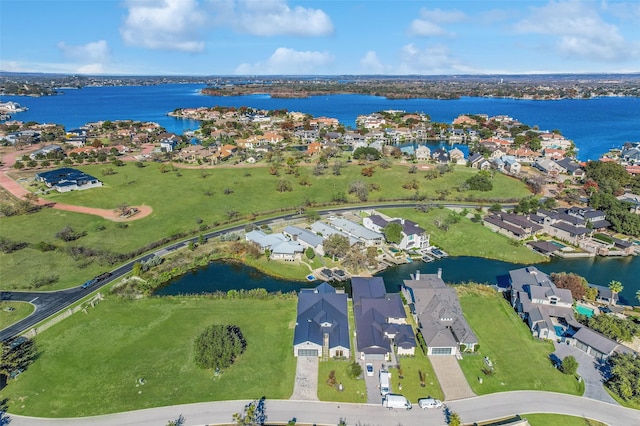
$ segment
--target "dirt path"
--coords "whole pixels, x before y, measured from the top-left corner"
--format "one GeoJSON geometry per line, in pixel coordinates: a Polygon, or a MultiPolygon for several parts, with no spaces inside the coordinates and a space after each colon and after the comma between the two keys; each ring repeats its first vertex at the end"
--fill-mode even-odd
{"type": "MultiPolygon", "coordinates": [[[[150,215],[153,211],[150,206],[131,206],[132,210],[136,208],[137,212],[127,217],[121,217],[119,213],[114,209],[103,209],[72,205],[54,202],[40,198],[36,201],[38,205],[50,207],[56,209],[80,213],[96,215],[108,220],[121,222],[141,219],[150,215]]],[[[8,171],[13,165],[16,159],[27,153],[27,149],[20,151],[16,151],[3,154],[3,160],[4,164],[0,168],[0,185],[17,198],[22,199],[30,192],[7,175],[8,171]]]]}

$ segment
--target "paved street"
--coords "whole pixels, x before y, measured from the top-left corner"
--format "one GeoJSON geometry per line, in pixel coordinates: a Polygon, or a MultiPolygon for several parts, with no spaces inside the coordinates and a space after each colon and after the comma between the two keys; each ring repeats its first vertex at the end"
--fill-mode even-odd
{"type": "MultiPolygon", "coordinates": [[[[640,411],[575,396],[546,392],[521,391],[494,394],[455,401],[448,404],[450,408],[459,413],[465,423],[477,422],[514,415],[540,412],[565,414],[595,419],[610,425],[640,426],[640,411]]],[[[446,424],[442,410],[421,410],[416,407],[411,410],[388,410],[378,405],[313,402],[309,401],[266,400],[267,421],[285,423],[295,417],[298,423],[317,424],[337,424],[342,417],[349,424],[423,426],[440,426],[446,424]]],[[[42,419],[12,416],[11,426],[110,426],[115,425],[122,426],[163,425],[182,414],[186,420],[185,425],[199,425],[230,424],[233,413],[241,411],[247,401],[242,400],[192,404],[151,409],[95,417],[74,419],[42,419]]]]}

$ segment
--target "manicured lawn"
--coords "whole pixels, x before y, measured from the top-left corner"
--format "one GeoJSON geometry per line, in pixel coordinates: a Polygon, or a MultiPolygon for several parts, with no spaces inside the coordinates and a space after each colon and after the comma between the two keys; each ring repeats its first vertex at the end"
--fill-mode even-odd
{"type": "Polygon", "coordinates": [[[12,302],[2,301],[0,304],[0,329],[3,329],[20,320],[30,315],[35,309],[33,305],[25,302],[12,302]]]}
{"type": "Polygon", "coordinates": [[[476,354],[465,355],[460,364],[467,380],[475,393],[480,395],[496,392],[516,390],[540,390],[582,395],[584,386],[572,376],[565,375],[553,367],[547,356],[555,349],[551,342],[540,341],[533,338],[528,328],[502,296],[487,286],[457,286],[463,312],[470,325],[478,337],[480,345],[479,350],[476,354]],[[481,370],[486,367],[482,359],[486,356],[491,360],[495,369],[492,375],[485,375],[481,370]],[[483,378],[483,384],[479,383],[479,378],[483,378]]]}
{"type": "MultiPolygon", "coordinates": [[[[343,168],[340,176],[334,176],[329,172],[322,176],[312,176],[312,165],[300,166],[299,177],[287,174],[282,166],[279,176],[270,175],[268,166],[242,168],[184,169],[161,173],[160,168],[167,164],[148,163],[143,169],[127,162],[122,168],[109,165],[85,165],[76,167],[104,181],[104,187],[61,194],[52,192],[47,198],[55,202],[110,209],[122,204],[151,206],[154,212],[148,217],[127,223],[126,228],[95,216],[46,209],[34,214],[0,218],[2,231],[14,241],[29,243],[31,247],[8,254],[0,254],[0,281],[6,289],[28,289],[41,274],[56,275],[60,280],[42,289],[50,290],[78,285],[109,267],[105,264],[97,266],[97,261],[83,258],[75,259],[64,253],[65,248],[79,246],[120,254],[129,252],[161,238],[183,232],[198,232],[201,226],[214,227],[227,220],[230,213],[236,212],[240,221],[252,220],[255,214],[277,215],[282,209],[293,209],[308,202],[321,204],[331,202],[335,193],[344,193],[350,201],[357,202],[355,196],[348,193],[349,183],[359,180],[380,188],[369,193],[369,202],[413,196],[415,191],[402,188],[403,184],[414,178],[419,183],[419,193],[431,199],[436,198],[438,189],[451,189],[450,199],[474,197],[479,196],[472,191],[458,192],[454,189],[477,171],[464,167],[457,167],[455,172],[431,181],[424,179],[424,171],[420,170],[415,174],[409,174],[407,165],[395,165],[388,169],[376,167],[373,177],[362,177],[361,172],[363,167],[355,164],[343,168]],[[67,225],[86,235],[73,242],[63,242],[54,236],[67,225]],[[56,245],[60,249],[52,252],[42,252],[32,247],[41,241],[56,245]],[[275,190],[280,179],[288,180],[293,188],[289,193],[275,190]],[[298,184],[304,177],[309,181],[309,187],[298,184]],[[104,175],[103,171],[109,168],[116,172],[112,175],[104,175]]],[[[497,174],[494,179],[495,189],[480,196],[491,198],[520,198],[528,194],[527,188],[519,181],[497,174]]],[[[34,176],[32,171],[13,173],[22,176],[34,176]]]]}
{"type": "Polygon", "coordinates": [[[587,419],[582,417],[554,414],[528,414],[521,417],[526,418],[531,426],[545,426],[552,425],[575,426],[606,426],[605,424],[595,420],[587,419]]]}
{"type": "Polygon", "coordinates": [[[40,354],[35,363],[0,392],[0,398],[9,398],[10,413],[48,417],[85,416],[168,405],[217,400],[268,398],[285,399],[291,397],[296,367],[291,348],[295,318],[295,300],[216,300],[205,297],[173,297],[132,300],[109,298],[85,313],[77,313],[41,334],[36,339],[40,354]],[[193,360],[193,343],[196,336],[210,324],[234,324],[240,327],[248,343],[246,351],[233,366],[214,379],[213,372],[197,368],[193,360]],[[141,378],[146,379],[143,386],[136,382],[141,378]]]}
{"type": "Polygon", "coordinates": [[[347,376],[347,367],[353,360],[330,360],[326,361],[320,361],[319,365],[318,384],[318,398],[322,401],[351,402],[358,403],[366,403],[367,399],[365,380],[361,378],[352,379],[347,376]],[[326,384],[331,371],[335,371],[335,376],[337,383],[343,383],[344,391],[339,391],[336,387],[326,384]]]}
{"type": "MultiPolygon", "coordinates": [[[[420,353],[413,357],[400,357],[399,360],[403,375],[403,379],[399,378],[398,370],[394,368],[390,368],[392,393],[400,393],[409,399],[412,403],[416,403],[419,398],[430,396],[434,398],[442,400],[444,396],[434,371],[427,357],[420,353]],[[421,370],[425,375],[425,387],[421,387],[418,370],[421,370]],[[402,389],[399,389],[399,384],[402,384],[402,389]]],[[[416,348],[416,352],[421,351],[420,348],[416,348]]]]}
{"type": "Polygon", "coordinates": [[[457,223],[451,224],[449,228],[445,231],[436,227],[434,221],[438,219],[445,220],[453,212],[449,209],[434,208],[426,213],[421,213],[411,208],[394,209],[380,209],[381,212],[393,217],[401,217],[414,221],[423,227],[430,236],[432,244],[440,247],[453,256],[470,256],[481,257],[523,264],[539,263],[547,260],[547,258],[522,245],[514,246],[511,240],[504,235],[498,234],[485,227],[480,223],[476,223],[464,217],[457,223]]]}

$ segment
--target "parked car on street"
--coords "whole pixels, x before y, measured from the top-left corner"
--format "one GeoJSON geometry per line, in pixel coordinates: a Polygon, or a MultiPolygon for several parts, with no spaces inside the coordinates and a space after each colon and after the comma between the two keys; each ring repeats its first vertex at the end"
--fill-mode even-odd
{"type": "Polygon", "coordinates": [[[418,403],[419,407],[423,409],[440,408],[444,405],[442,403],[440,400],[429,397],[427,398],[422,398],[418,399],[418,403]]]}

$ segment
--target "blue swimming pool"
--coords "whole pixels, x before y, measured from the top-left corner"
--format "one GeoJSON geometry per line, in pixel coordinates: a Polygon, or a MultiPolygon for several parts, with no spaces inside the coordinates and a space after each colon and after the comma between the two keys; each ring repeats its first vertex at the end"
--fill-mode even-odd
{"type": "Polygon", "coordinates": [[[594,314],[594,310],[585,306],[581,305],[576,305],[575,309],[579,314],[584,315],[589,318],[593,316],[594,314]]]}
{"type": "Polygon", "coordinates": [[[552,244],[562,249],[563,248],[567,247],[566,246],[560,243],[555,241],[551,241],[551,245],[552,244]]]}
{"type": "Polygon", "coordinates": [[[554,325],[555,331],[556,336],[560,337],[563,336],[564,332],[564,331],[563,327],[556,325],[554,325]]]}

